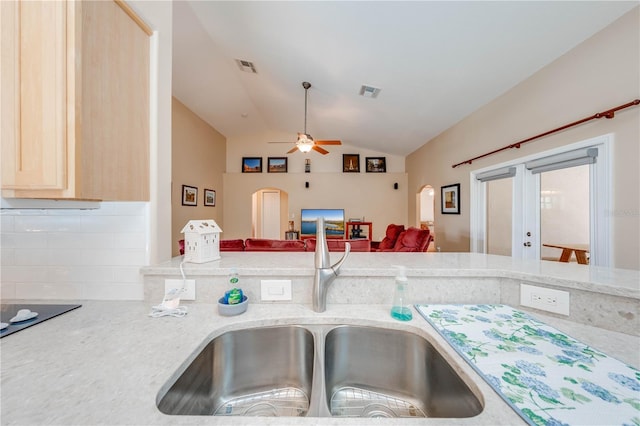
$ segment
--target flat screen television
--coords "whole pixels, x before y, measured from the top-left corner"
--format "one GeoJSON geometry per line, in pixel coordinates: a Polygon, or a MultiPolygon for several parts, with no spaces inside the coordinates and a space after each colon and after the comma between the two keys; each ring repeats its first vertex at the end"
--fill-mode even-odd
{"type": "Polygon", "coordinates": [[[323,217],[325,225],[326,235],[327,238],[344,238],[345,218],[344,213],[344,209],[301,209],[301,237],[316,237],[316,221],[318,217],[323,217]]]}

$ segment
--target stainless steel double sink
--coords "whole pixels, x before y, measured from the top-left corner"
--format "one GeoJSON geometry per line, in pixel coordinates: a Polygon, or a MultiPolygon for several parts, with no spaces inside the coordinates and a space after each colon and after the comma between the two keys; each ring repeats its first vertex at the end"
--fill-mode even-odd
{"type": "Polygon", "coordinates": [[[230,331],[213,338],[173,382],[167,384],[157,397],[157,406],[162,413],[173,415],[351,417],[427,417],[462,418],[476,416],[484,409],[480,401],[431,343],[421,336],[403,330],[351,325],[287,325],[244,329],[230,331]]]}

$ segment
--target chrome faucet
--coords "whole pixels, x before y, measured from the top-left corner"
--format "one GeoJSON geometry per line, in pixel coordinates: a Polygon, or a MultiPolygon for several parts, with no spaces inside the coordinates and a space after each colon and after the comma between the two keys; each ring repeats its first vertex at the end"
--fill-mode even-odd
{"type": "Polygon", "coordinates": [[[324,312],[326,309],[326,297],[328,288],[333,281],[339,274],[340,267],[346,259],[350,252],[350,243],[345,242],[345,252],[342,258],[335,264],[330,267],[330,257],[325,232],[324,221],[324,217],[318,217],[316,225],[317,229],[316,233],[315,264],[315,271],[313,287],[313,310],[316,312],[324,312]]]}

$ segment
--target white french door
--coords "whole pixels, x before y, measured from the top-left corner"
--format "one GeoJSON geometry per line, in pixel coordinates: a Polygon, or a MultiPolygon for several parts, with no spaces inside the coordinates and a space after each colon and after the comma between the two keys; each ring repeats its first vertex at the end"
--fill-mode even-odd
{"type": "MultiPolygon", "coordinates": [[[[603,136],[472,172],[470,177],[471,197],[471,252],[508,255],[510,251],[512,257],[522,259],[541,259],[544,243],[581,243],[574,235],[579,235],[589,247],[591,265],[609,266],[611,262],[610,219],[607,213],[610,209],[610,152],[613,135],[603,136]],[[579,203],[570,197],[579,190],[576,183],[560,192],[565,196],[554,196],[554,184],[546,185],[545,182],[553,182],[554,172],[566,170],[577,171],[576,167],[588,168],[586,175],[586,200],[584,216],[589,224],[582,226],[581,218],[562,213],[564,208],[579,203]],[[547,210],[552,206],[562,216],[566,216],[567,223],[551,228],[554,219],[547,210]],[[575,231],[572,238],[569,231],[575,231]],[[568,237],[570,241],[561,240],[568,237]]],[[[565,176],[581,176],[577,172],[565,176]]]]}

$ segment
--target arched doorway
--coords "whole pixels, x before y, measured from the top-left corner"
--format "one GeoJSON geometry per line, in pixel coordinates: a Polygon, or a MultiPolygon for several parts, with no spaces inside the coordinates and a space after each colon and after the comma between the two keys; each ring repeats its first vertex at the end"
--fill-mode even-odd
{"type": "Polygon", "coordinates": [[[434,243],[429,245],[428,251],[436,251],[435,238],[435,226],[434,222],[435,214],[435,189],[430,185],[424,185],[416,195],[416,204],[417,208],[416,217],[416,226],[422,229],[429,229],[434,238],[434,243]]]}
{"type": "Polygon", "coordinates": [[[285,239],[284,234],[287,229],[288,193],[278,188],[262,188],[252,194],[252,238],[279,239],[285,239]]]}

